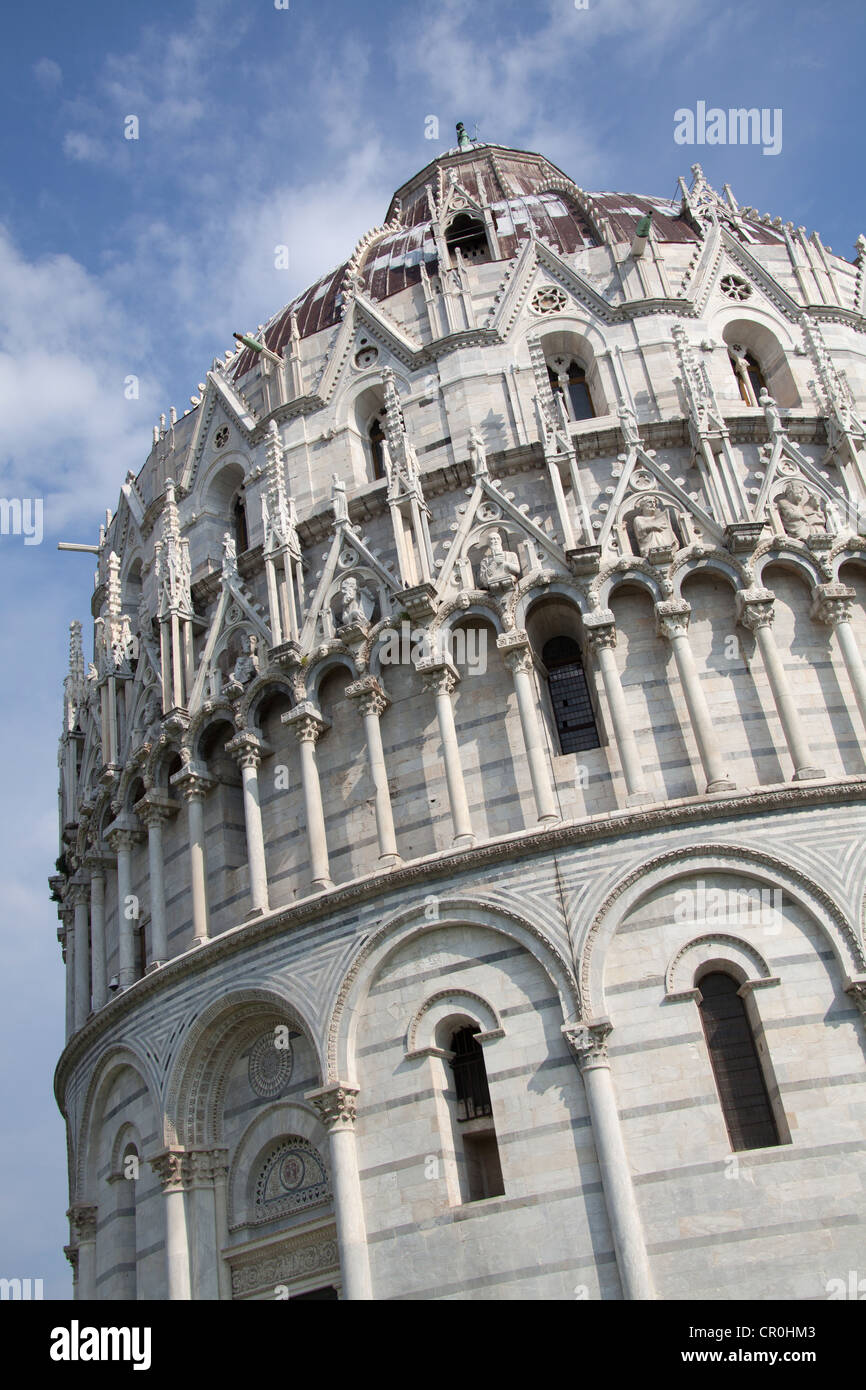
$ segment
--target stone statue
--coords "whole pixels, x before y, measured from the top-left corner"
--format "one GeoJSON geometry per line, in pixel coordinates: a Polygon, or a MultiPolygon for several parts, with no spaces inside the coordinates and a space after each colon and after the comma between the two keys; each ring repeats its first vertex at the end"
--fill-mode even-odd
{"type": "Polygon", "coordinates": [[[230,532],[226,531],[223,536],[223,552],[222,571],[224,576],[232,577],[237,575],[237,552],[236,543],[230,532]]]}
{"type": "Polygon", "coordinates": [[[332,506],[336,523],[349,522],[349,515],[345,481],[335,473],[332,477],[332,506]]]}
{"type": "Polygon", "coordinates": [[[827,535],[826,518],[819,498],[814,494],[810,494],[807,487],[801,482],[792,481],[788,483],[776,502],[777,509],[786,533],[793,538],[807,540],[813,535],[827,535]]]}
{"type": "Polygon", "coordinates": [[[244,634],[241,640],[241,652],[236,661],[231,676],[232,681],[242,686],[247,684],[257,675],[259,667],[259,660],[257,651],[258,639],[255,634],[244,634]]]}
{"type": "Polygon", "coordinates": [[[646,558],[651,551],[660,550],[678,551],[679,544],[674,533],[667,510],[661,507],[657,497],[649,496],[640,500],[633,518],[634,533],[640,555],[646,558]]]}
{"type": "Polygon", "coordinates": [[[463,122],[457,122],[456,127],[458,142],[458,149],[461,151],[466,151],[472,148],[471,140],[467,133],[463,122]]]}
{"type": "Polygon", "coordinates": [[[488,470],[486,456],[486,448],[483,436],[476,426],[472,426],[469,431],[468,439],[469,455],[475,479],[488,475],[488,470]]]}
{"type": "Polygon", "coordinates": [[[759,398],[759,404],[763,410],[771,438],[784,432],[784,428],[779,410],[774,398],[770,396],[766,388],[762,388],[759,398]]]}
{"type": "Polygon", "coordinates": [[[362,595],[358,588],[358,580],[352,575],[345,577],[341,584],[342,605],[340,617],[340,625],[344,627],[351,626],[359,626],[366,627],[369,622],[369,615],[365,610],[362,599],[362,595]]]}
{"type": "Polygon", "coordinates": [[[497,531],[492,531],[488,538],[488,545],[479,567],[479,582],[481,587],[487,589],[507,588],[513,585],[521,572],[520,562],[515,552],[504,550],[501,534],[497,531]]]}

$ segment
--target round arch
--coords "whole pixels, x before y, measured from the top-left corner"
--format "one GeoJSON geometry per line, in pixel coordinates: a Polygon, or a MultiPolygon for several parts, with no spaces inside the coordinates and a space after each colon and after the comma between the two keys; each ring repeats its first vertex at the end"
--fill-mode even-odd
{"type": "Polygon", "coordinates": [[[340,1080],[355,1084],[354,1047],[360,1007],[372,982],[387,959],[397,950],[415,937],[441,927],[454,926],[479,926],[505,937],[518,944],[532,956],[546,972],[559,997],[564,1023],[576,1017],[578,1004],[577,982],[565,957],[542,929],[512,910],[489,904],[483,900],[455,897],[420,901],[389,918],[359,947],[337,989],[330,1015],[328,1030],[327,1076],[329,1083],[340,1080]],[[435,916],[429,915],[435,904],[435,916]]]}
{"type": "Polygon", "coordinates": [[[832,896],[799,869],[777,856],[733,844],[714,844],[679,848],[633,866],[608,893],[581,941],[578,956],[578,973],[581,1004],[586,1017],[606,1017],[604,993],[604,969],[610,943],[625,918],[655,888],[696,872],[729,872],[733,869],[773,886],[781,885],[788,894],[817,924],[827,938],[843,978],[861,975],[866,967],[866,955],[859,937],[832,896]]]}
{"type": "Polygon", "coordinates": [[[147,1058],[137,1052],[131,1043],[125,1041],[114,1045],[100,1058],[91,1076],[78,1127],[75,1156],[75,1195],[73,1201],[96,1203],[95,1176],[95,1164],[90,1161],[99,1146],[99,1133],[106,1097],[119,1072],[130,1068],[140,1079],[147,1092],[158,1130],[160,1109],[159,1100],[160,1089],[158,1080],[147,1058]]]}
{"type": "Polygon", "coordinates": [[[218,1142],[220,1135],[219,1117],[221,1100],[230,1067],[239,1047],[256,1036],[265,1024],[296,1026],[304,1035],[315,1056],[319,1077],[323,1074],[321,1055],[313,1025],[297,1003],[272,988],[251,987],[220,996],[203,1010],[192,1026],[173,1063],[166,1088],[165,1113],[166,1143],[206,1147],[218,1142]]]}

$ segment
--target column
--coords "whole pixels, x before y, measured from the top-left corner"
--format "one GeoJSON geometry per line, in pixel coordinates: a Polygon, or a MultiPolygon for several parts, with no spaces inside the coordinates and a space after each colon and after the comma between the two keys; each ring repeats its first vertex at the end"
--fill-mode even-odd
{"type": "Polygon", "coordinates": [[[133,923],[139,914],[129,900],[133,897],[132,891],[131,857],[133,846],[141,837],[130,816],[119,817],[107,830],[106,838],[117,857],[118,964],[118,985],[121,990],[130,986],[136,979],[135,945],[133,923]]]}
{"type": "Polygon", "coordinates": [[[91,953],[92,1007],[95,1012],[105,1006],[108,997],[107,984],[107,966],[105,924],[105,892],[106,864],[104,859],[98,856],[91,856],[85,861],[90,873],[91,905],[91,953]]]}
{"type": "Polygon", "coordinates": [[[650,1300],[655,1298],[642,1224],[635,1196],[617,1108],[607,1051],[607,1038],[612,1026],[608,1020],[565,1027],[563,1031],[574,1052],[583,1077],[606,1204],[624,1297],[629,1300],[650,1300]]]}
{"type": "Polygon", "coordinates": [[[165,1239],[167,1286],[167,1298],[173,1301],[191,1300],[190,1260],[185,1195],[188,1156],[181,1148],[167,1149],[148,1161],[160,1178],[165,1204],[165,1239]]]}
{"type": "Polygon", "coordinates": [[[772,632],[774,617],[774,595],[766,589],[754,588],[740,591],[736,594],[738,622],[754,633],[794,768],[793,780],[806,780],[825,776],[824,770],[815,765],[805,734],[790,684],[772,632]]]}
{"type": "Polygon", "coordinates": [[[89,888],[83,878],[76,875],[70,886],[70,897],[74,910],[74,1025],[76,1031],[83,1027],[90,1013],[90,957],[89,934],[89,888]]]}
{"type": "Polygon", "coordinates": [[[193,946],[200,946],[209,939],[209,922],[203,805],[206,796],[214,783],[201,771],[189,765],[171,779],[173,785],[177,785],[187,804],[188,834],[193,922],[193,946]]]}
{"type": "Polygon", "coordinates": [[[258,778],[258,770],[263,756],[270,751],[256,736],[244,730],[226,744],[226,750],[238,761],[242,777],[246,838],[250,881],[251,909],[247,917],[259,916],[270,911],[269,905],[266,858],[262,824],[258,778]]]}
{"type": "Polygon", "coordinates": [[[164,854],[162,830],[164,822],[179,811],[179,805],[169,797],[151,789],[134,808],[140,820],[146,825],[148,833],[148,857],[151,929],[150,958],[147,964],[148,973],[167,961],[169,954],[167,938],[167,922],[164,879],[164,854]]]}
{"type": "Polygon", "coordinates": [[[225,1155],[227,1150],[196,1150],[188,1153],[189,1173],[189,1193],[191,1232],[191,1263],[192,1271],[191,1296],[194,1301],[215,1301],[220,1299],[219,1265],[224,1263],[219,1255],[220,1236],[215,1203],[215,1172],[218,1156],[225,1155]]]}
{"type": "Polygon", "coordinates": [[[317,890],[327,890],[334,887],[330,875],[325,825],[315,750],[318,739],[329,726],[310,702],[305,702],[282,716],[281,722],[293,725],[300,749],[301,775],[309,844],[312,885],[317,890]]]}
{"type": "Polygon", "coordinates": [[[418,670],[424,678],[425,689],[435,694],[438,724],[442,744],[447,788],[454,832],[453,846],[461,848],[473,846],[476,838],[472,829],[458,742],[455,728],[451,696],[460,678],[456,668],[448,661],[425,660],[418,663],[418,670]]]}
{"type": "Polygon", "coordinates": [[[343,1283],[343,1295],[346,1300],[360,1301],[373,1299],[354,1129],[358,1088],[339,1082],[330,1085],[306,1094],[305,1098],[313,1104],[329,1134],[332,1185],[343,1283]]]}
{"type": "Polygon", "coordinates": [[[216,1257],[218,1296],[220,1300],[230,1301],[232,1297],[231,1269],[221,1252],[228,1239],[228,1212],[227,1185],[229,1168],[228,1159],[228,1150],[224,1148],[216,1148],[211,1151],[211,1167],[213,1178],[213,1191],[216,1243],[216,1257]]]}
{"type": "Polygon", "coordinates": [[[840,583],[827,584],[816,586],[813,598],[812,618],[833,628],[836,635],[862,720],[866,726],[866,672],[854,632],[850,623],[850,604],[856,597],[856,589],[840,583]]]}
{"type": "Polygon", "coordinates": [[[497,647],[502,653],[506,665],[512,673],[524,745],[528,762],[538,821],[541,825],[554,823],[560,820],[551,777],[547,752],[542,736],[533,677],[533,656],[525,631],[505,633],[497,639],[497,647]]]}
{"type": "Polygon", "coordinates": [[[671,642],[678,673],[692,728],[707,781],[707,793],[733,790],[736,784],[728,778],[718,751],[717,740],[695,665],[688,637],[688,625],[691,609],[687,601],[675,599],[657,603],[655,607],[658,635],[671,642]]]}
{"type": "Polygon", "coordinates": [[[76,1250],[77,1277],[75,1285],[75,1297],[77,1301],[89,1301],[95,1299],[96,1259],[96,1231],[98,1210],[96,1206],[79,1203],[74,1203],[67,1212],[70,1223],[71,1246],[76,1250]]]}
{"type": "Polygon", "coordinates": [[[624,694],[614,650],[617,640],[614,613],[604,608],[584,615],[583,622],[588,648],[594,657],[600,673],[611,718],[614,738],[625,781],[627,806],[641,804],[652,800],[652,794],[646,791],[643,779],[643,769],[624,694]]]}
{"type": "Polygon", "coordinates": [[[379,721],[390,701],[380,682],[374,677],[368,676],[346,687],[346,696],[356,700],[364,725],[368,758],[375,796],[375,809],[380,863],[383,868],[392,868],[401,862],[397,848],[393,817],[379,721]]]}
{"type": "Polygon", "coordinates": [[[63,924],[58,930],[58,938],[61,942],[63,960],[66,972],[65,979],[65,1037],[68,1042],[74,1030],[75,992],[73,928],[74,916],[71,907],[64,906],[58,911],[63,924]]]}

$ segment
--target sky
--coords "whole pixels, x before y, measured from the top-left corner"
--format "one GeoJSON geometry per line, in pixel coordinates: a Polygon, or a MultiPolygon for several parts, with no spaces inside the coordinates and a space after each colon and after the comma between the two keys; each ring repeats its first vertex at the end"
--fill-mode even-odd
{"type": "Polygon", "coordinates": [[[728,182],[740,202],[819,232],[825,244],[851,259],[856,236],[866,230],[860,105],[866,17],[861,0],[728,2],[724,0],[483,0],[363,0],[153,0],[146,6],[98,0],[79,5],[45,1],[6,8],[0,70],[6,117],[0,124],[0,498],[42,500],[42,544],[0,533],[0,735],[4,774],[0,782],[0,932],[0,1277],[43,1278],[45,1298],[69,1297],[65,1137],[53,1096],[52,1073],[63,1044],[64,980],[46,881],[57,853],[57,753],[70,619],[88,621],[94,557],[56,551],[58,539],[91,543],[128,470],[140,471],[160,412],[186,409],[211,360],[350,254],[359,237],[384,220],[392,191],[454,141],[458,119],[483,140],[543,152],[583,188],[674,197],[696,158],[715,188],[728,182]],[[776,155],[751,145],[682,145],[675,142],[675,112],[710,107],[752,107],[782,112],[782,143],[776,155]]]}

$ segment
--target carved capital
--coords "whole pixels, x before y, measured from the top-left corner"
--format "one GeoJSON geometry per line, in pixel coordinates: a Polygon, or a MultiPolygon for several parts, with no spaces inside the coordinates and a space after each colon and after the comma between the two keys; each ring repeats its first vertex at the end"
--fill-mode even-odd
{"type": "Polygon", "coordinates": [[[306,701],[284,714],[280,722],[293,727],[297,738],[300,743],[316,743],[318,739],[330,726],[321,713],[311,702],[306,701]]]}
{"type": "Polygon", "coordinates": [[[78,1246],[89,1241],[95,1241],[98,1211],[98,1206],[78,1203],[74,1203],[67,1212],[70,1224],[70,1232],[73,1245],[78,1246]]]}
{"type": "Polygon", "coordinates": [[[738,622],[750,631],[754,632],[759,628],[772,626],[775,616],[775,596],[771,591],[758,587],[736,591],[736,609],[738,622]]]}
{"type": "Polygon", "coordinates": [[[594,1067],[609,1067],[607,1047],[607,1039],[612,1030],[612,1024],[607,1018],[590,1023],[568,1024],[563,1026],[562,1031],[577,1060],[581,1072],[594,1067]]]}
{"type": "Polygon", "coordinates": [[[66,901],[74,907],[81,906],[89,906],[90,900],[90,889],[89,882],[79,873],[70,881],[67,892],[66,901]]]}
{"type": "Polygon", "coordinates": [[[827,583],[817,586],[814,593],[811,612],[813,619],[833,627],[840,623],[850,622],[852,601],[856,598],[856,589],[842,583],[827,583]]]}
{"type": "Polygon", "coordinates": [[[866,1019],[866,976],[859,976],[854,978],[849,978],[845,983],[844,987],[845,991],[851,998],[866,1019]]]}
{"type": "Polygon", "coordinates": [[[117,818],[106,830],[105,838],[111,848],[116,854],[121,851],[130,851],[142,838],[142,833],[137,822],[130,816],[124,815],[117,818]]]}
{"type": "Polygon", "coordinates": [[[171,784],[177,787],[186,802],[199,801],[203,802],[209,792],[215,784],[214,780],[207,775],[203,767],[189,763],[171,778],[171,784]]]}
{"type": "Polygon", "coordinates": [[[434,659],[427,659],[418,662],[417,669],[423,678],[425,691],[438,695],[444,694],[451,696],[460,679],[459,674],[454,666],[449,662],[441,662],[434,659]]]}
{"type": "Polygon", "coordinates": [[[262,760],[270,751],[263,741],[251,732],[244,730],[234,736],[225,746],[226,751],[234,758],[241,769],[251,767],[258,770],[262,760]]]}
{"type": "Polygon", "coordinates": [[[655,610],[657,629],[657,634],[664,639],[671,641],[687,634],[691,612],[691,606],[687,601],[679,599],[671,599],[656,603],[655,610]]]}
{"type": "Polygon", "coordinates": [[[216,1180],[225,1176],[228,1172],[228,1148],[220,1148],[194,1150],[187,1153],[186,1177],[190,1186],[210,1186],[216,1180]]]}
{"type": "Polygon", "coordinates": [[[329,1131],[353,1128],[356,1115],[356,1106],[359,1088],[343,1083],[337,1083],[306,1093],[305,1098],[312,1103],[322,1122],[329,1131]]]}
{"type": "Polygon", "coordinates": [[[368,675],[346,687],[345,693],[347,697],[357,701],[359,714],[363,717],[373,713],[380,718],[391,702],[387,694],[378,679],[368,675]]]}
{"type": "Polygon", "coordinates": [[[79,1246],[72,1244],[63,1246],[63,1251],[73,1270],[73,1279],[74,1281],[78,1278],[79,1255],[79,1246]]]}
{"type": "Polygon", "coordinates": [[[498,649],[502,654],[505,665],[514,674],[521,672],[531,672],[534,664],[532,652],[526,631],[514,629],[499,636],[496,643],[498,649]]]}
{"type": "Polygon", "coordinates": [[[149,1159],[150,1165],[159,1178],[164,1193],[184,1190],[189,1174],[189,1156],[185,1150],[178,1148],[169,1148],[149,1159]]]}
{"type": "Polygon", "coordinates": [[[178,802],[163,793],[152,789],[146,793],[144,797],[136,803],[133,809],[141,822],[148,827],[165,822],[177,814],[180,808],[178,802]]]}
{"type": "Polygon", "coordinates": [[[613,649],[617,643],[617,635],[614,614],[610,609],[601,609],[584,615],[583,624],[587,645],[591,653],[595,654],[598,650],[608,648],[613,649]]]}

